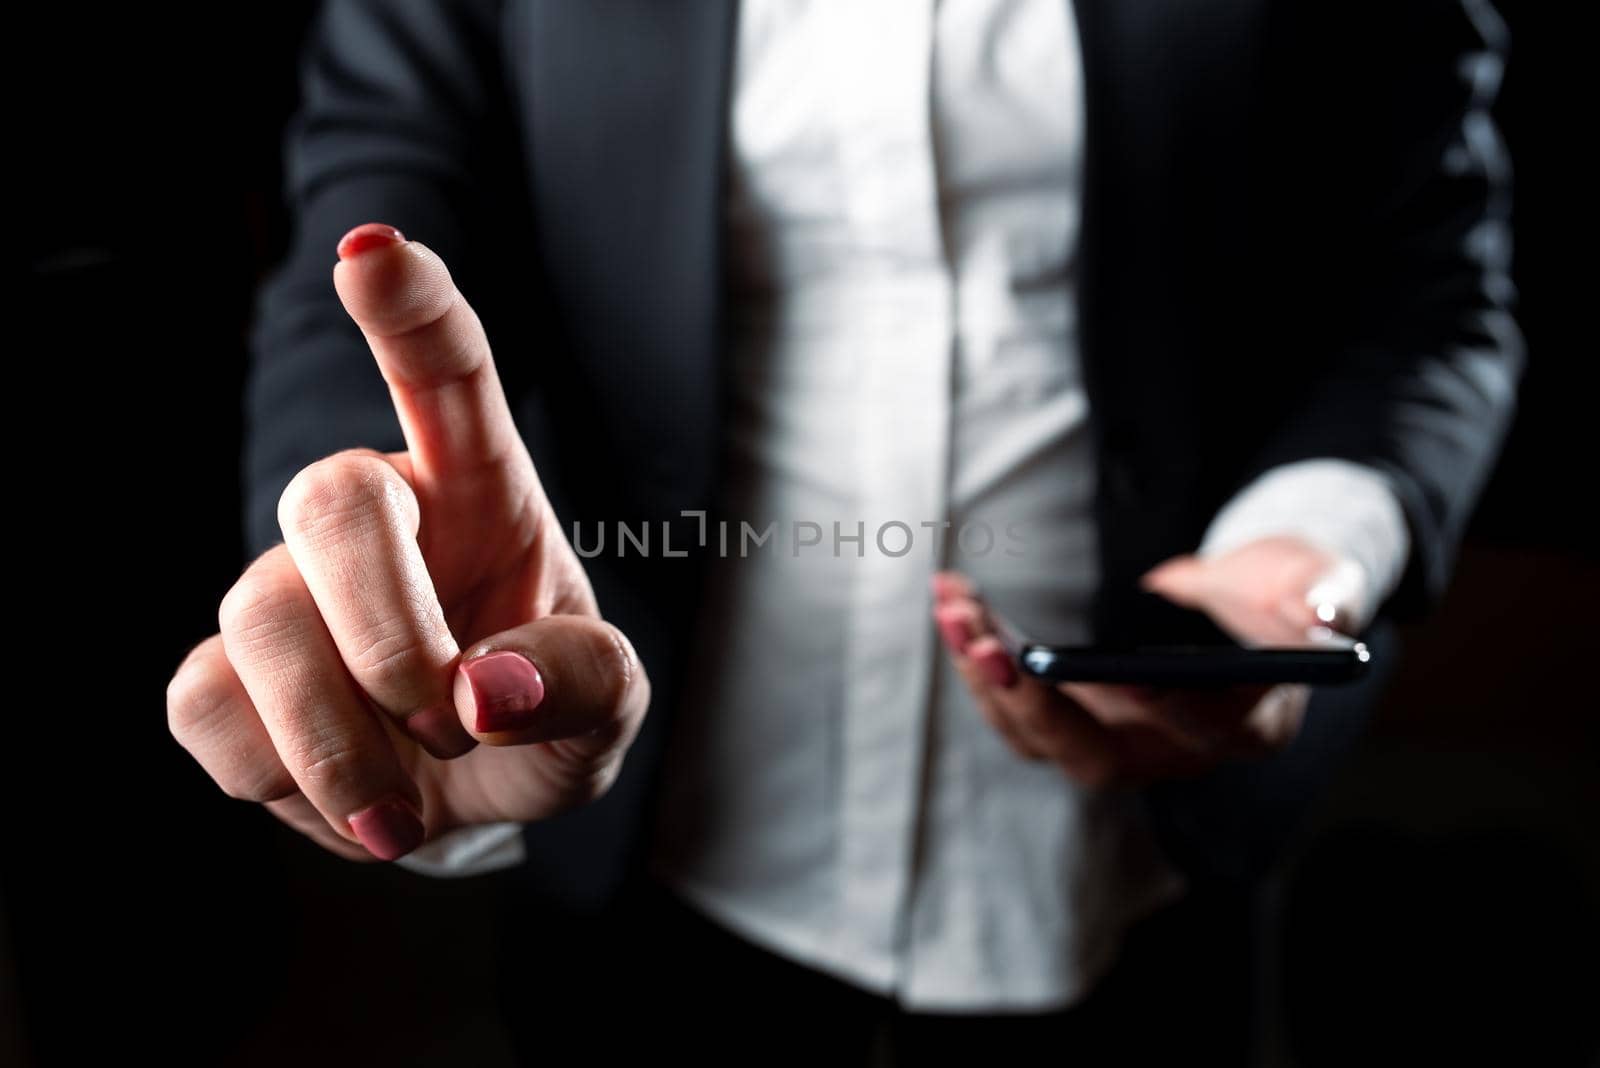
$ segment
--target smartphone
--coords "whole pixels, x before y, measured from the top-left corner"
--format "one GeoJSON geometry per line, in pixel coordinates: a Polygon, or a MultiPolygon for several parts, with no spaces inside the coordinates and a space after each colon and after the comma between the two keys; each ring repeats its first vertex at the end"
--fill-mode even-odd
{"type": "Polygon", "coordinates": [[[997,633],[1023,672],[1050,682],[1093,682],[1177,686],[1300,683],[1323,685],[1350,683],[1364,676],[1372,656],[1364,643],[1325,627],[1309,628],[1301,641],[1270,645],[1241,643],[1230,636],[1202,613],[1182,608],[1153,593],[1138,590],[1111,601],[1098,630],[1087,643],[1054,644],[1048,635],[1028,632],[1025,623],[1008,615],[1004,604],[983,602],[997,633]]]}

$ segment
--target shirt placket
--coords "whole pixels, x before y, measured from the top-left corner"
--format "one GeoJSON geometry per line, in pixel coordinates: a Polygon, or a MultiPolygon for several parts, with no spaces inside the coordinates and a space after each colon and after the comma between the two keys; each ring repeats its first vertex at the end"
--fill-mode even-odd
{"type": "Polygon", "coordinates": [[[897,0],[864,5],[837,4],[836,11],[853,24],[832,37],[840,49],[834,64],[838,157],[859,285],[850,303],[859,320],[858,487],[864,545],[850,593],[841,750],[839,938],[854,952],[897,969],[912,881],[934,650],[928,587],[945,507],[951,368],[951,283],[944,263],[928,105],[933,23],[933,0],[897,0]]]}

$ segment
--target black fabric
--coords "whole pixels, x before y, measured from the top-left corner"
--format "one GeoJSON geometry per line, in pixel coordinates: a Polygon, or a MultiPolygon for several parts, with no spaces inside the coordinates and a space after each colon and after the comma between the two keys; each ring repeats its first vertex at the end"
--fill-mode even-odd
{"type": "Polygon", "coordinates": [[[1196,893],[1139,921],[1129,930],[1117,962],[1085,998],[1064,1009],[1007,1013],[911,1012],[895,1001],[768,951],[732,932],[668,889],[643,881],[631,885],[614,917],[578,928],[544,922],[511,883],[499,929],[507,932],[499,956],[500,1006],[520,1064],[678,1060],[706,1065],[967,1066],[996,1062],[1082,1066],[1199,1063],[1243,1065],[1250,1061],[1259,1015],[1260,947],[1251,894],[1210,890],[1196,893]]]}
{"type": "MultiPolygon", "coordinates": [[[[1327,455],[1371,463],[1393,477],[1415,541],[1403,585],[1384,613],[1415,616],[1435,598],[1509,415],[1523,353],[1508,307],[1507,164],[1488,112],[1506,36],[1492,9],[1477,0],[1248,2],[1077,0],[1088,113],[1081,278],[1082,356],[1100,465],[1097,510],[1106,590],[1124,589],[1159,559],[1192,549],[1219,505],[1269,465],[1327,455]]],[[[374,364],[331,288],[332,248],[349,225],[384,220],[440,251],[486,322],[522,429],[561,516],[570,521],[666,521],[710,504],[716,474],[722,311],[721,205],[729,67],[738,5],[729,0],[411,4],[333,0],[306,50],[303,108],[286,141],[295,230],[290,255],[261,291],[247,401],[248,530],[257,552],[276,543],[275,500],[298,468],[343,446],[401,447],[399,430],[374,364]]],[[[529,888],[575,909],[604,909],[633,872],[694,611],[694,560],[594,560],[592,570],[602,609],[632,635],[655,683],[656,703],[615,790],[598,804],[527,828],[529,888]]],[[[1201,837],[1179,844],[1183,856],[1203,856],[1229,844],[1201,837]]],[[[1245,834],[1249,810],[1214,833],[1245,834]]]]}
{"type": "Polygon", "coordinates": [[[1216,887],[1232,887],[1241,892],[1265,879],[1316,800],[1328,774],[1352,752],[1364,732],[1379,694],[1389,679],[1402,649],[1394,625],[1382,620],[1363,637],[1373,657],[1371,670],[1357,683],[1313,689],[1300,731],[1289,745],[1271,759],[1229,762],[1198,778],[1169,780],[1147,788],[1152,824],[1168,855],[1189,875],[1216,887]]]}

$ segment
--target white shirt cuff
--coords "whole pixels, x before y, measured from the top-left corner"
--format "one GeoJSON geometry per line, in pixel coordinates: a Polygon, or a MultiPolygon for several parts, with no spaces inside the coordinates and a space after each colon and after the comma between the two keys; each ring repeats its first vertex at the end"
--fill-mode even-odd
{"type": "Polygon", "coordinates": [[[1367,466],[1337,459],[1314,459],[1278,466],[1265,472],[1231,499],[1212,521],[1201,543],[1200,556],[1213,556],[1268,536],[1295,536],[1358,565],[1365,574],[1367,596],[1363,620],[1394,591],[1403,573],[1410,553],[1410,532],[1397,494],[1385,474],[1367,466]]]}
{"type": "Polygon", "coordinates": [[[517,866],[525,860],[525,848],[521,835],[522,824],[518,822],[499,822],[462,827],[446,833],[392,862],[417,873],[437,877],[459,877],[484,873],[517,866]]]}

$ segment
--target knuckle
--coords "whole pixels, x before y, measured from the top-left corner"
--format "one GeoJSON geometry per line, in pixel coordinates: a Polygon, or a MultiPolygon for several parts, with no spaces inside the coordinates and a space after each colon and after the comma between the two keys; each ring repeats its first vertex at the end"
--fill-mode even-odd
{"type": "Polygon", "coordinates": [[[248,725],[241,720],[252,709],[236,700],[221,673],[224,669],[209,649],[212,639],[192,652],[178,669],[167,687],[167,710],[169,730],[180,745],[194,755],[225,795],[238,800],[261,803],[289,796],[298,788],[271,750],[262,753],[248,743],[248,725]]]}
{"type": "Polygon", "coordinates": [[[236,800],[253,803],[263,804],[287,798],[297,792],[298,786],[282,766],[263,767],[257,764],[235,770],[235,774],[223,777],[218,783],[224,794],[236,800]]]}
{"type": "Polygon", "coordinates": [[[434,344],[428,345],[425,370],[428,378],[435,381],[448,381],[461,378],[472,373],[484,364],[480,352],[484,331],[477,314],[464,299],[458,298],[443,310],[435,321],[441,326],[457,326],[455,322],[447,320],[447,316],[453,315],[459,318],[459,328],[435,330],[428,340],[434,344]]]}
{"type": "Polygon", "coordinates": [[[221,633],[249,643],[267,640],[280,633],[299,615],[304,602],[299,591],[266,568],[255,566],[245,572],[223,598],[219,606],[218,620],[221,633]]]}
{"type": "Polygon", "coordinates": [[[398,628],[387,631],[376,631],[362,637],[350,654],[349,667],[366,688],[387,693],[402,688],[409,682],[420,677],[429,667],[430,657],[421,639],[408,628],[398,628]]]}
{"type": "Polygon", "coordinates": [[[299,754],[300,782],[312,791],[335,795],[347,793],[360,782],[363,754],[351,738],[316,739],[299,754]]]}
{"type": "Polygon", "coordinates": [[[368,449],[351,449],[320,459],[298,472],[280,496],[278,511],[280,526],[286,535],[294,533],[310,541],[402,515],[414,527],[419,516],[414,495],[399,473],[380,454],[368,449]]]}
{"type": "Polygon", "coordinates": [[[169,682],[166,691],[168,729],[180,743],[185,744],[223,713],[227,704],[225,692],[218,684],[212,667],[201,646],[188,654],[169,682]]]}

